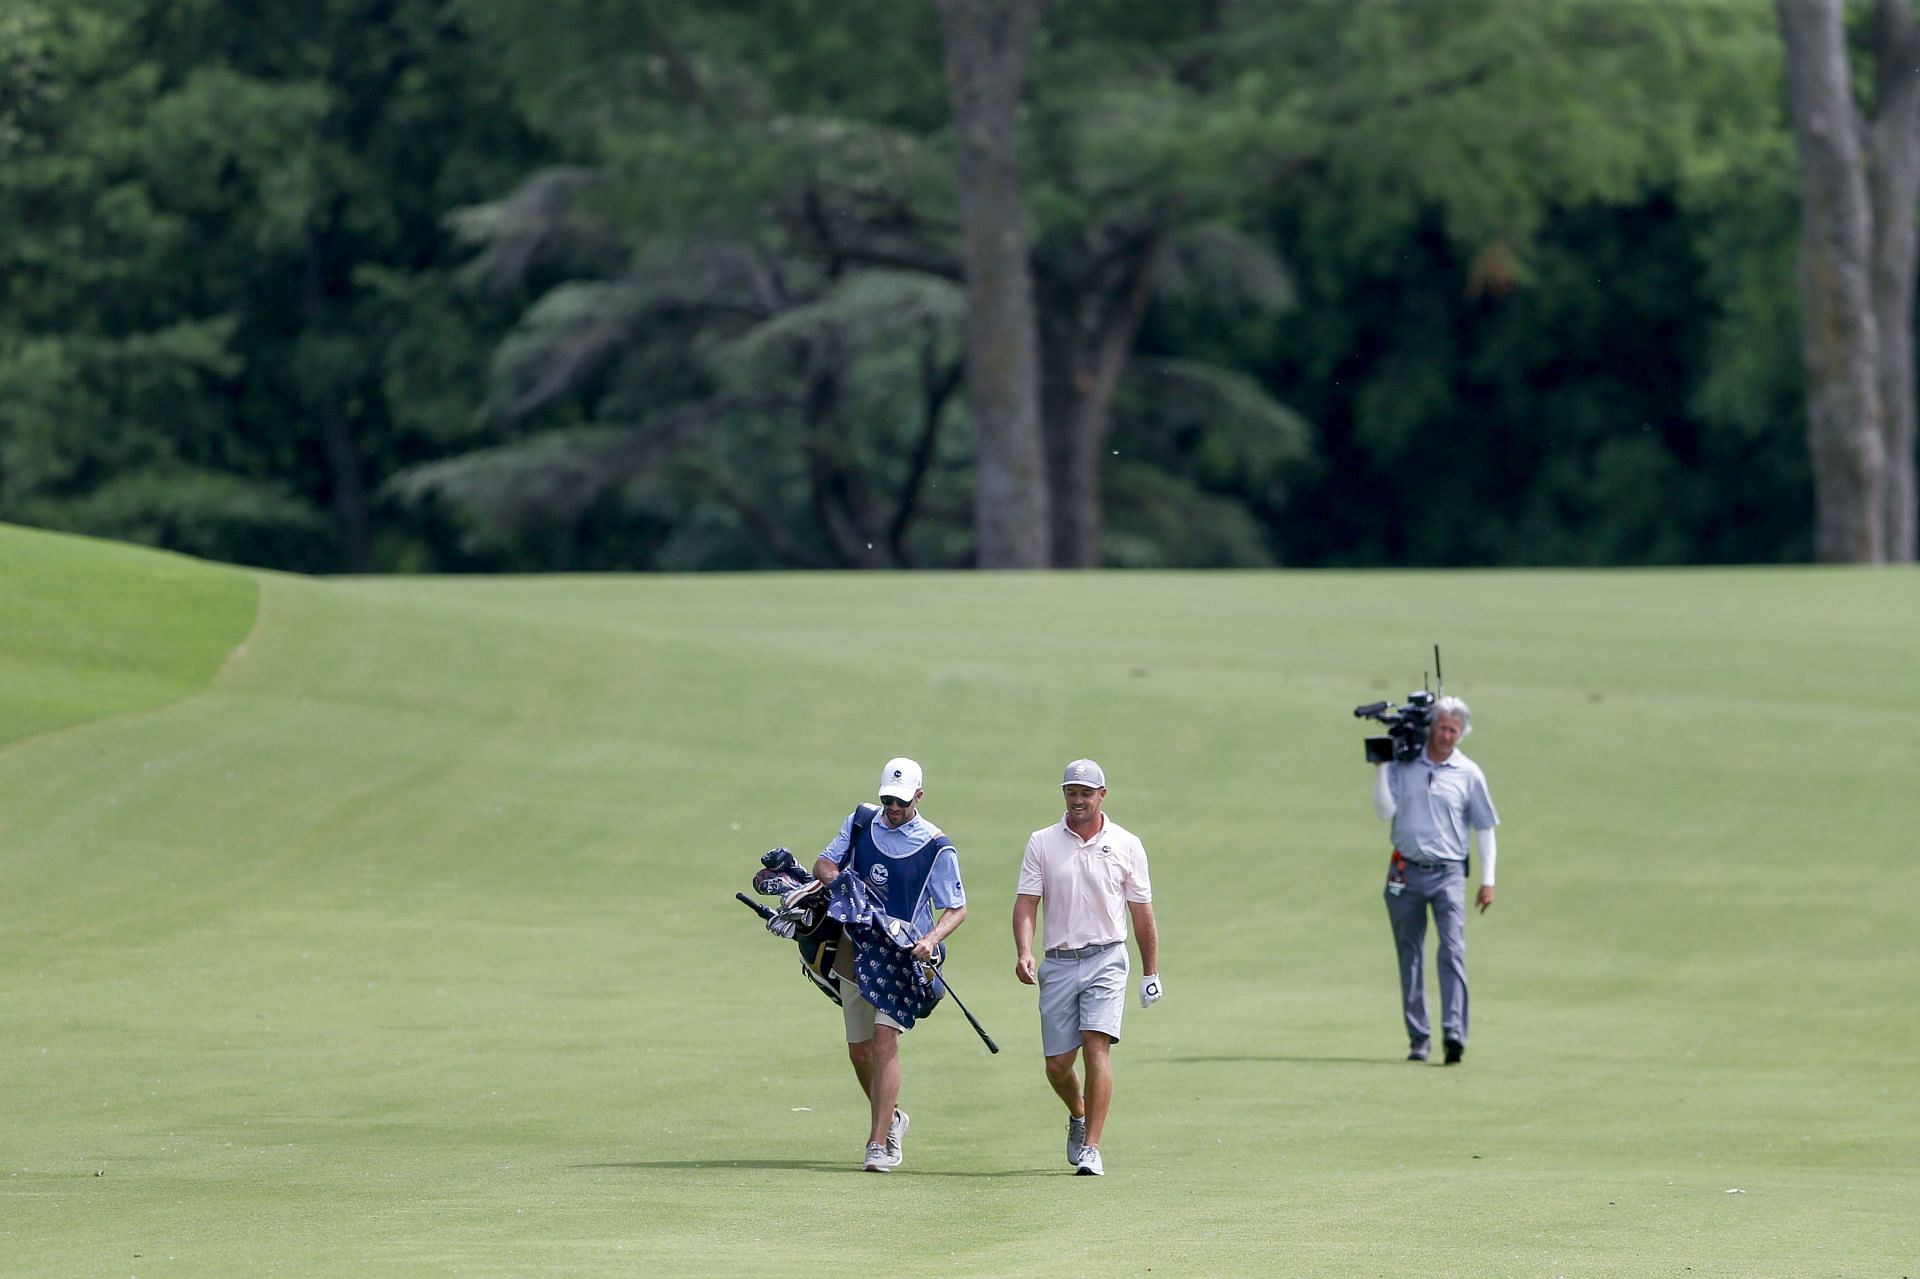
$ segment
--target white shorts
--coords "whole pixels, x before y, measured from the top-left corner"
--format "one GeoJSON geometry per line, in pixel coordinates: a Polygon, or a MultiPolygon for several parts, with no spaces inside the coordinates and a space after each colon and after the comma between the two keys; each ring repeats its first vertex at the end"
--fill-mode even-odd
{"type": "Polygon", "coordinates": [[[904,1028],[891,1016],[879,1010],[859,992],[857,980],[850,976],[836,973],[840,994],[848,1044],[862,1043],[872,1041],[876,1024],[888,1026],[904,1033],[904,1028]]]}
{"type": "Polygon", "coordinates": [[[1083,1031],[1101,1032],[1119,1042],[1129,969],[1128,948],[1123,940],[1083,958],[1044,957],[1038,969],[1039,1001],[1044,1055],[1056,1056],[1081,1048],[1083,1031]]]}

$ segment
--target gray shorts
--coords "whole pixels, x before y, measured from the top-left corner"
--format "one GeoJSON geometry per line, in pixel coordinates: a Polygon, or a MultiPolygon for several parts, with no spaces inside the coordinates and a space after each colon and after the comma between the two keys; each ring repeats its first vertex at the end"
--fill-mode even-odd
{"type": "Polygon", "coordinates": [[[1081,1048],[1083,1031],[1098,1031],[1119,1042],[1129,969],[1128,948],[1123,940],[1083,958],[1044,957],[1038,969],[1039,1002],[1044,1055],[1055,1056],[1081,1048]]]}

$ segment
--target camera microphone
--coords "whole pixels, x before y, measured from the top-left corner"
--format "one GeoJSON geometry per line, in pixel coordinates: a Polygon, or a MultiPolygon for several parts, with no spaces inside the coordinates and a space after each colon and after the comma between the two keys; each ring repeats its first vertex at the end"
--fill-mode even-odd
{"type": "Polygon", "coordinates": [[[1390,707],[1391,703],[1387,701],[1379,701],[1374,703],[1358,707],[1353,712],[1355,717],[1367,718],[1376,716],[1384,712],[1390,707]]]}

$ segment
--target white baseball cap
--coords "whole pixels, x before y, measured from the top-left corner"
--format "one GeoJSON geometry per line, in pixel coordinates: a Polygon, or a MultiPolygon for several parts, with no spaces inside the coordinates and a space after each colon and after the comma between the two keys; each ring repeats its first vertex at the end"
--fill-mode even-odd
{"type": "Polygon", "coordinates": [[[1069,785],[1078,785],[1096,789],[1106,788],[1104,773],[1099,764],[1091,759],[1078,759],[1066,766],[1061,783],[1062,787],[1069,785]]]}
{"type": "Polygon", "coordinates": [[[911,801],[922,789],[923,776],[921,766],[911,758],[897,757],[888,761],[882,772],[878,790],[879,796],[891,796],[911,801]]]}

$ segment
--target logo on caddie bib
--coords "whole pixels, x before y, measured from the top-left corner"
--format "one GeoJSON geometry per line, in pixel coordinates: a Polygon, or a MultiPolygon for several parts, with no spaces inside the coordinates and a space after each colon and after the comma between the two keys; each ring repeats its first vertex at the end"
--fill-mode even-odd
{"type": "Polygon", "coordinates": [[[868,881],[875,890],[884,894],[889,880],[889,872],[887,866],[882,863],[875,863],[868,872],[868,881]]]}

